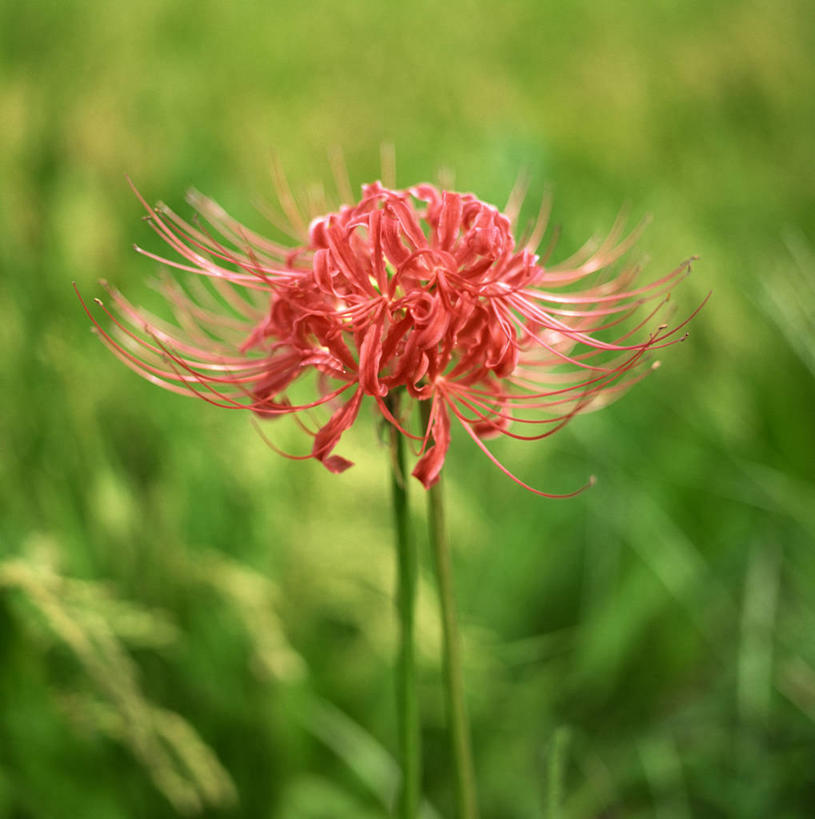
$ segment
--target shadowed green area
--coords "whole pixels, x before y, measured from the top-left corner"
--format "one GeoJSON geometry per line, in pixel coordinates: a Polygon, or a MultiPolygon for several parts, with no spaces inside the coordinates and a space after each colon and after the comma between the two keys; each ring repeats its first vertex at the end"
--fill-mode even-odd
{"type": "MultiPolygon", "coordinates": [[[[809,817],[815,805],[815,225],[813,17],[809,2],[553,2],[338,3],[2,2],[0,6],[0,499],[0,817],[11,819],[159,819],[181,815],[294,819],[385,816],[395,788],[393,557],[386,456],[370,410],[338,448],[358,465],[341,476],[277,457],[262,444],[247,418],[155,389],[120,365],[91,334],[70,282],[92,297],[105,277],[139,303],[158,304],[148,284],[158,266],[129,250],[133,241],[159,249],[123,176],[186,215],[183,193],[193,185],[260,230],[265,224],[252,202],[273,199],[270,158],[277,153],[296,191],[331,178],[327,150],[340,145],[355,183],[378,177],[380,143],[395,143],[400,186],[435,177],[439,167],[455,170],[456,186],[502,205],[521,167],[531,171],[529,215],[547,185],[554,191],[554,222],[563,227],[556,260],[608,228],[622,205],[654,219],[640,243],[652,279],[697,253],[693,276],[673,294],[681,316],[714,290],[687,342],[664,353],[664,366],[617,403],[538,443],[496,442],[493,448],[519,475],[547,491],[569,491],[595,473],[598,486],[573,501],[542,501],[509,482],[457,433],[445,471],[482,814],[488,819],[539,817],[809,817]]],[[[450,816],[452,795],[438,666],[438,624],[427,546],[423,540],[418,625],[428,816],[450,816]]],[[[299,453],[308,445],[293,426],[271,426],[278,444],[299,453]]],[[[417,530],[423,532],[423,493],[416,483],[410,500],[417,530]]]]}

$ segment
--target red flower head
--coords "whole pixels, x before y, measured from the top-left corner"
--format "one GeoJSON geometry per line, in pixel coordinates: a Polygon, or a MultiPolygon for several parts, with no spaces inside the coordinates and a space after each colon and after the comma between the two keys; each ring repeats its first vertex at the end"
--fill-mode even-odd
{"type": "Polygon", "coordinates": [[[364,396],[375,402],[385,419],[417,442],[418,460],[412,473],[428,488],[438,480],[450,441],[451,419],[455,419],[493,462],[514,480],[530,489],[498,462],[482,441],[498,434],[531,441],[552,435],[577,413],[603,405],[645,374],[646,353],[679,341],[682,324],[645,329],[689,270],[689,261],[653,283],[637,287],[634,267],[612,276],[608,270],[635,241],[635,233],[624,238],[620,221],[600,245],[589,244],[567,261],[549,267],[536,253],[548,218],[546,202],[533,229],[519,242],[514,236],[517,196],[504,213],[474,197],[422,184],[406,190],[390,190],[378,182],[364,186],[360,202],[314,219],[307,228],[286,188],[280,199],[300,246],[290,248],[264,238],[233,220],[212,201],[193,194],[193,205],[218,234],[188,223],[166,208],[146,207],[152,226],[181,258],[169,260],[140,251],[173,267],[207,278],[212,287],[193,280],[189,294],[171,279],[162,286],[179,322],[173,327],[135,307],[115,290],[109,289],[120,318],[107,311],[116,326],[116,338],[93,320],[102,338],[122,361],[147,379],[175,392],[195,395],[217,406],[248,409],[265,418],[327,406],[334,412],[314,433],[310,455],[336,473],[352,465],[333,451],[343,433],[355,422],[364,396]],[[392,398],[401,391],[430,406],[425,430],[418,436],[407,430],[392,398]],[[316,396],[310,403],[292,404],[286,390],[307,373],[316,373],[316,396]],[[645,303],[654,304],[641,319],[632,318],[645,303]],[[527,423],[533,434],[513,431],[527,423]]]}

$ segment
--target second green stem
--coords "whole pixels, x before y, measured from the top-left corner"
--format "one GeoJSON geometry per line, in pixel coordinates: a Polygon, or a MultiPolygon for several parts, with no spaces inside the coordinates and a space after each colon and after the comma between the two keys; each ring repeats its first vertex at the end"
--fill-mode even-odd
{"type": "MultiPolygon", "coordinates": [[[[428,490],[429,516],[429,533],[437,577],[442,622],[443,668],[447,716],[455,778],[457,819],[477,819],[478,813],[475,784],[475,777],[464,691],[453,586],[450,550],[446,534],[442,488],[440,480],[428,490]]],[[[423,422],[426,427],[429,420],[429,402],[422,402],[423,422]]]]}
{"type": "Polygon", "coordinates": [[[400,629],[400,642],[397,675],[397,699],[399,756],[402,770],[402,785],[399,797],[399,816],[403,819],[415,819],[418,813],[421,774],[419,713],[416,686],[416,668],[414,642],[414,616],[417,575],[416,547],[409,530],[405,461],[405,448],[403,435],[394,427],[390,425],[390,436],[392,488],[397,554],[397,606],[400,629]]]}

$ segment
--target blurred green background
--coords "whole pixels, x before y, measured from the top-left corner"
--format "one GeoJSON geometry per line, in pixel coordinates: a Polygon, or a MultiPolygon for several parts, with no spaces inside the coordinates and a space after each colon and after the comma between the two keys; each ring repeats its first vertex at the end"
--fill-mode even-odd
{"type": "MultiPolygon", "coordinates": [[[[385,816],[395,785],[393,564],[386,459],[369,411],[340,447],[358,466],[342,475],[275,457],[259,440],[248,418],[159,391],[121,366],[91,334],[70,285],[99,296],[98,278],[108,278],[137,302],[148,300],[158,267],[129,248],[153,241],[123,175],[128,172],[150,200],[164,199],[184,214],[183,192],[194,185],[260,230],[265,225],[252,203],[273,197],[270,158],[278,154],[296,191],[330,178],[327,150],[340,146],[355,183],[378,177],[380,143],[395,144],[400,186],[454,170],[456,186],[502,205],[521,167],[531,171],[530,210],[547,185],[554,191],[554,220],[563,230],[556,260],[607,228],[622,205],[654,218],[640,245],[653,279],[693,253],[702,257],[675,298],[684,313],[715,291],[686,343],[665,353],[663,368],[613,406],[540,443],[498,442],[500,457],[538,487],[564,492],[596,473],[598,485],[574,501],[544,501],[511,484],[458,434],[445,473],[483,817],[545,817],[553,747],[563,748],[563,817],[807,817],[815,814],[815,20],[810,2],[610,2],[283,3],[146,0],[135,3],[0,2],[0,402],[0,818],[35,819],[202,816],[304,819],[385,816]]],[[[420,639],[427,816],[451,816],[452,798],[437,661],[438,625],[417,483],[411,501],[422,548],[420,639]]]]}

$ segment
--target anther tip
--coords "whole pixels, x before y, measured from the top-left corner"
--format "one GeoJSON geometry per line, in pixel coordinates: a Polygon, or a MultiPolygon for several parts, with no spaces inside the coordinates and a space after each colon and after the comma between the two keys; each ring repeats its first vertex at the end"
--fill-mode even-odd
{"type": "Polygon", "coordinates": [[[651,365],[651,370],[653,371],[658,369],[662,366],[662,362],[659,360],[655,360],[651,365]]]}
{"type": "Polygon", "coordinates": [[[590,488],[596,485],[597,481],[597,477],[595,475],[591,475],[589,478],[588,485],[590,488]]]}

